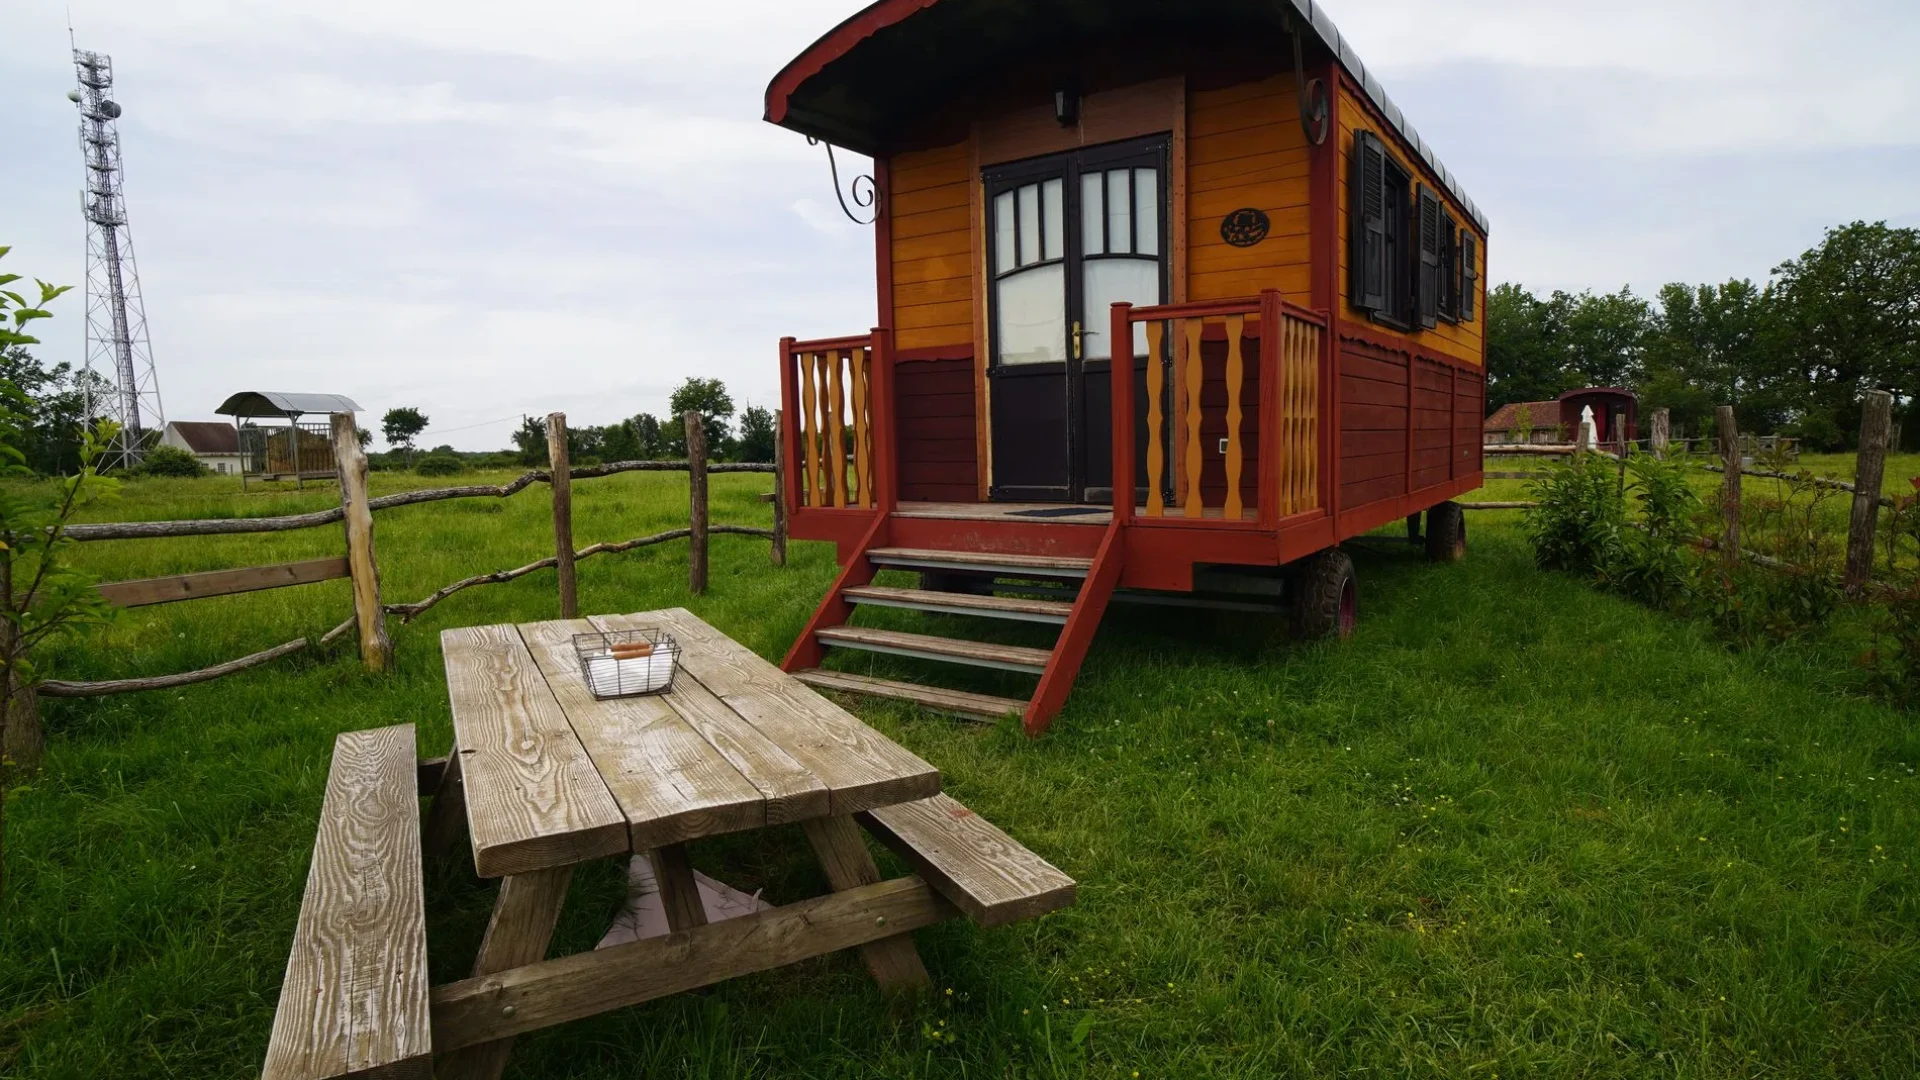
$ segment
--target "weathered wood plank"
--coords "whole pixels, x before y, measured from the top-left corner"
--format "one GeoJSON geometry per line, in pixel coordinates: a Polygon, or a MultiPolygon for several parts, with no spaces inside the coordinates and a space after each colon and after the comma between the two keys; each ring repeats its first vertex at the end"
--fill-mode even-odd
{"type": "MultiPolygon", "coordinates": [[[[505,877],[501,883],[495,907],[472,971],[475,979],[526,966],[544,959],[570,884],[573,867],[563,866],[505,877]]],[[[504,1071],[512,1046],[511,1036],[464,1047],[439,1059],[435,1072],[439,1080],[497,1080],[504,1071]]],[[[435,1051],[446,1051],[445,1043],[436,1043],[435,1051]]]]}
{"type": "Polygon", "coordinates": [[[296,1080],[371,1075],[426,1078],[432,1076],[421,842],[413,725],[400,725],[377,730],[341,733],[336,739],[312,860],[263,1070],[264,1080],[296,1080]]]}
{"type": "Polygon", "coordinates": [[[553,412],[547,418],[547,435],[550,463],[551,506],[553,522],[560,618],[570,619],[578,616],[577,583],[572,523],[570,463],[566,418],[563,412],[553,412]]]}
{"type": "Polygon", "coordinates": [[[364,667],[371,672],[384,672],[392,665],[393,647],[386,625],[374,545],[374,524],[367,480],[368,464],[358,440],[355,419],[352,413],[332,413],[330,430],[339,480],[347,555],[351,571],[356,628],[364,667]]]}
{"type": "Polygon", "coordinates": [[[816,634],[820,641],[830,645],[903,655],[944,659],[960,663],[1038,673],[1046,668],[1053,654],[1048,650],[845,625],[820,629],[816,634]]]}
{"type": "Polygon", "coordinates": [[[980,925],[993,926],[1030,918],[1073,904],[1077,892],[1074,880],[951,797],[943,795],[858,814],[858,821],[909,863],[949,900],[980,925]]]}
{"type": "Polygon", "coordinates": [[[663,845],[647,854],[653,870],[669,928],[674,931],[688,930],[708,924],[707,913],[697,885],[686,847],[681,844],[663,845]]]}
{"type": "Polygon", "coordinates": [[[632,615],[603,617],[609,627],[660,625],[674,635],[682,647],[682,676],[695,679],[808,770],[828,789],[832,814],[843,814],[937,794],[940,782],[939,771],[682,608],[632,615]]]}
{"type": "Polygon", "coordinates": [[[572,864],[629,850],[628,824],[517,632],[512,626],[485,626],[444,630],[442,642],[476,872],[484,878],[572,864]]]}
{"type": "MultiPolygon", "coordinates": [[[[881,875],[860,831],[849,815],[809,820],[803,823],[803,829],[833,890],[841,892],[879,883],[881,875]]],[[[877,985],[886,993],[903,993],[923,989],[930,985],[930,978],[908,933],[860,945],[862,957],[877,985]]]]}
{"type": "Polygon", "coordinates": [[[517,628],[533,661],[626,820],[632,850],[642,851],[695,838],[765,826],[765,798],[761,792],[660,695],[595,700],[581,674],[571,637],[598,630],[589,619],[525,624],[517,628]]]}
{"type": "Polygon", "coordinates": [[[186,574],[99,584],[96,588],[100,595],[116,606],[127,608],[270,589],[349,577],[351,573],[348,558],[342,556],[282,564],[186,574]]]}
{"type": "Polygon", "coordinates": [[[792,963],[924,927],[954,916],[957,911],[924,882],[910,876],[850,890],[658,938],[645,939],[437,987],[432,994],[432,1023],[438,1048],[455,1048],[537,1030],[792,963]]]}

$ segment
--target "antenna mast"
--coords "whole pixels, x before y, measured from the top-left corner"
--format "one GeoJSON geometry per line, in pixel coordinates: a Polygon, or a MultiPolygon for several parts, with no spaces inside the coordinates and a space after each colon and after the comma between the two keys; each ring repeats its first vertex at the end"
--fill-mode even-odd
{"type": "Polygon", "coordinates": [[[113,76],[110,56],[73,48],[78,87],[67,95],[80,108],[79,136],[85,162],[85,185],[80,199],[87,229],[86,308],[86,374],[82,379],[88,418],[103,417],[118,421],[121,431],[101,467],[118,468],[134,466],[165,423],[124,200],[122,158],[116,122],[123,110],[111,97],[113,76]],[[113,371],[111,398],[95,391],[107,381],[99,372],[103,368],[113,371]]]}

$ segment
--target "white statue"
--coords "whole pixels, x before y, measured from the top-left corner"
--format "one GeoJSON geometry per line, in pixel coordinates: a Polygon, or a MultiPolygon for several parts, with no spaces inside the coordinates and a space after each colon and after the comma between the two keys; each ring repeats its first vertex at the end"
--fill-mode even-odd
{"type": "Polygon", "coordinates": [[[1597,431],[1595,414],[1590,404],[1583,407],[1580,421],[1579,444],[1580,449],[1590,451],[1597,448],[1597,431]]]}

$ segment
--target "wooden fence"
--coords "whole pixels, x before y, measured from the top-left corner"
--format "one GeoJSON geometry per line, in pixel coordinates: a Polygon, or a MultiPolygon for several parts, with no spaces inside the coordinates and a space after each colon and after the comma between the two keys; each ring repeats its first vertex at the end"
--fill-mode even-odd
{"type": "MultiPolygon", "coordinates": [[[[368,497],[366,459],[357,438],[352,414],[335,414],[331,420],[342,505],[327,510],[275,517],[70,525],[64,534],[79,541],[283,532],[344,523],[346,554],[328,558],[108,583],[96,586],[103,597],[123,608],[243,593],[345,578],[353,582],[353,614],[318,639],[321,646],[354,632],[367,670],[384,671],[392,661],[387,615],[409,621],[460,591],[480,585],[507,582],[547,568],[556,569],[560,616],[573,619],[579,610],[574,565],[581,559],[684,539],[689,540],[689,590],[698,595],[706,590],[708,538],[715,533],[769,539],[773,565],[786,564],[787,524],[780,463],[709,463],[701,415],[690,411],[683,416],[690,456],[682,461],[630,461],[574,468],[568,463],[565,414],[548,416],[549,469],[531,471],[503,485],[476,485],[409,491],[376,498],[368,497]],[[374,538],[374,511],[451,499],[511,496],[537,483],[550,484],[556,553],[519,567],[463,578],[413,603],[383,603],[374,538]],[[622,541],[595,543],[577,551],[573,548],[571,482],[635,471],[676,471],[690,474],[689,526],[622,541]],[[707,476],[711,473],[766,473],[772,477],[773,528],[709,523],[707,476]]],[[[52,680],[39,684],[38,694],[48,697],[88,697],[167,688],[211,680],[266,663],[308,648],[314,641],[299,639],[197,671],[142,678],[86,682],[52,680]]]]}

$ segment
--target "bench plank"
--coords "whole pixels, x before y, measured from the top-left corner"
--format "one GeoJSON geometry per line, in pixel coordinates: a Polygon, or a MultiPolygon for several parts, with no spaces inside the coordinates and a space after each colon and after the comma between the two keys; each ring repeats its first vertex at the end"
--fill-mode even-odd
{"type": "Polygon", "coordinates": [[[995,926],[1038,916],[1073,904],[1077,886],[1071,878],[948,795],[942,794],[912,802],[878,808],[856,816],[862,825],[914,867],[939,892],[980,926],[995,926]]]}
{"type": "Polygon", "coordinates": [[[765,799],[758,789],[659,695],[595,699],[580,671],[572,636],[596,632],[593,623],[581,619],[523,624],[518,631],[574,731],[629,823],[631,848],[638,852],[705,836],[763,827],[766,823],[765,799]]]}
{"type": "Polygon", "coordinates": [[[598,621],[612,629],[661,626],[674,635],[681,646],[682,676],[691,676],[807,769],[828,788],[832,816],[930,796],[939,791],[940,777],[935,768],[684,609],[676,608],[634,615],[604,617],[598,621]]]}
{"type": "Polygon", "coordinates": [[[263,1070],[264,1080],[319,1080],[337,1077],[432,1077],[420,820],[413,724],[341,734],[337,736],[309,874],[263,1070]]]}
{"type": "Polygon", "coordinates": [[[445,630],[442,643],[476,874],[488,878],[562,866],[629,851],[628,823],[513,626],[484,626],[445,630]]]}

